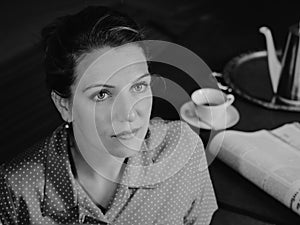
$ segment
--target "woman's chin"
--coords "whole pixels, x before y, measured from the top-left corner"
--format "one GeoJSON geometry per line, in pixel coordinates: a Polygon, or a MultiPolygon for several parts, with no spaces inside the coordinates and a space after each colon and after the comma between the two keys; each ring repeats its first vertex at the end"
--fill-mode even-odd
{"type": "Polygon", "coordinates": [[[140,150],[143,143],[143,141],[141,140],[123,140],[115,139],[114,142],[113,147],[112,145],[109,149],[108,147],[110,154],[111,154],[116,157],[123,158],[132,156],[138,153],[140,150]]]}
{"type": "Polygon", "coordinates": [[[119,148],[109,152],[111,153],[111,154],[116,157],[121,158],[125,158],[133,156],[139,152],[139,151],[136,150],[132,148],[122,147],[119,148]]]}

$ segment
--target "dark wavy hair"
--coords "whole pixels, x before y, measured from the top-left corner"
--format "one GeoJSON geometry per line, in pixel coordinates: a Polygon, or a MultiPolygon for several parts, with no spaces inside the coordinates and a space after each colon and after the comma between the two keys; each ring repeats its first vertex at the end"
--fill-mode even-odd
{"type": "Polygon", "coordinates": [[[53,91],[63,98],[69,98],[72,96],[71,87],[76,78],[74,73],[76,65],[80,56],[96,49],[107,47],[116,47],[133,42],[144,40],[144,34],[135,22],[131,18],[126,15],[103,6],[90,6],[77,13],[57,18],[55,21],[43,28],[41,33],[44,52],[44,65],[46,76],[46,83],[49,90],[53,91]]]}

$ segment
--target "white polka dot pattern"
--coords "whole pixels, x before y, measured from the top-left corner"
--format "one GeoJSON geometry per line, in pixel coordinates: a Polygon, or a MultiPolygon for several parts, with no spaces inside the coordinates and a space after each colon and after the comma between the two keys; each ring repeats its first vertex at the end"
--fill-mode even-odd
{"type": "Polygon", "coordinates": [[[151,224],[160,224],[169,225],[189,224],[208,225],[214,212],[217,208],[214,192],[209,175],[205,154],[201,140],[185,123],[178,121],[168,122],[160,120],[151,122],[150,130],[151,134],[140,152],[134,156],[129,158],[122,178],[106,212],[102,212],[78,183],[73,175],[69,158],[68,142],[69,134],[63,125],[57,128],[52,135],[18,156],[10,162],[2,165],[0,171],[0,217],[2,224],[114,224],[118,225],[151,224]]]}

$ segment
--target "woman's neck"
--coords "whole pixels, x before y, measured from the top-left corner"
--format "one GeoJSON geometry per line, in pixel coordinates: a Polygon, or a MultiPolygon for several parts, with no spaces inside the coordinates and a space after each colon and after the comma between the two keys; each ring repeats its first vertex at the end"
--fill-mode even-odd
{"type": "Polygon", "coordinates": [[[117,158],[111,155],[105,151],[100,151],[99,149],[95,149],[91,146],[88,146],[81,143],[80,147],[85,149],[79,149],[74,137],[72,137],[71,152],[73,160],[76,170],[78,176],[84,177],[84,179],[96,180],[94,181],[106,179],[108,181],[114,182],[118,183],[120,180],[123,173],[124,167],[124,163],[123,163],[125,159],[117,158]]]}
{"type": "Polygon", "coordinates": [[[88,162],[84,159],[79,150],[75,148],[71,148],[71,153],[76,170],[77,178],[76,176],[77,181],[94,203],[103,207],[106,208],[110,205],[124,170],[123,164],[115,164],[111,165],[107,161],[103,167],[102,165],[101,169],[90,166],[88,162]],[[109,172],[109,175],[105,175],[105,174],[109,172]],[[111,177],[108,180],[107,177],[111,177]],[[102,171],[101,173],[98,171],[102,171]]]}

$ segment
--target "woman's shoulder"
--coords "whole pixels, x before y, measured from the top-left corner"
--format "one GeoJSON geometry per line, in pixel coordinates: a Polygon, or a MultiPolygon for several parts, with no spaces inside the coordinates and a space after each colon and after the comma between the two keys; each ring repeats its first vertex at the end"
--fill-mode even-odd
{"type": "Polygon", "coordinates": [[[191,156],[200,152],[200,155],[202,155],[204,151],[203,143],[198,134],[195,133],[186,122],[181,121],[177,120],[173,121],[168,121],[160,119],[152,119],[150,125],[150,130],[151,134],[150,147],[152,149],[156,149],[156,158],[163,158],[171,155],[175,156],[176,154],[180,155],[184,154],[188,156],[191,156]]]}
{"type": "Polygon", "coordinates": [[[8,175],[13,174],[17,174],[35,165],[35,166],[43,162],[44,155],[43,152],[44,148],[43,147],[46,141],[45,137],[43,140],[41,140],[30,147],[21,152],[8,161],[2,164],[1,169],[2,167],[2,172],[4,172],[8,175]]]}
{"type": "Polygon", "coordinates": [[[61,125],[56,130],[46,137],[37,142],[32,146],[24,150],[8,161],[2,164],[0,168],[0,174],[1,180],[12,184],[16,184],[20,183],[24,184],[28,180],[32,181],[35,179],[43,178],[44,174],[45,164],[50,150],[54,147],[53,143],[55,138],[61,131],[61,125]]]}
{"type": "Polygon", "coordinates": [[[194,142],[202,142],[198,134],[195,133],[186,122],[179,120],[167,121],[169,120],[164,120],[160,118],[155,118],[150,121],[150,130],[152,139],[158,140],[171,141],[177,141],[184,140],[194,142]]]}
{"type": "Polygon", "coordinates": [[[40,141],[31,147],[20,153],[9,161],[2,164],[0,168],[0,185],[2,189],[8,186],[13,190],[16,195],[21,194],[23,189],[25,189],[29,186],[33,184],[41,183],[42,186],[44,175],[43,173],[44,169],[44,158],[45,156],[43,147],[45,142],[45,139],[40,141]]]}
{"type": "Polygon", "coordinates": [[[201,163],[203,168],[205,167],[205,154],[202,142],[200,138],[185,122],[179,121],[167,121],[160,119],[153,119],[150,124],[150,135],[147,141],[147,150],[142,152],[149,154],[146,158],[151,158],[150,166],[147,169],[145,179],[148,183],[158,183],[169,180],[169,178],[185,181],[186,174],[191,180],[198,173],[201,163]]]}

